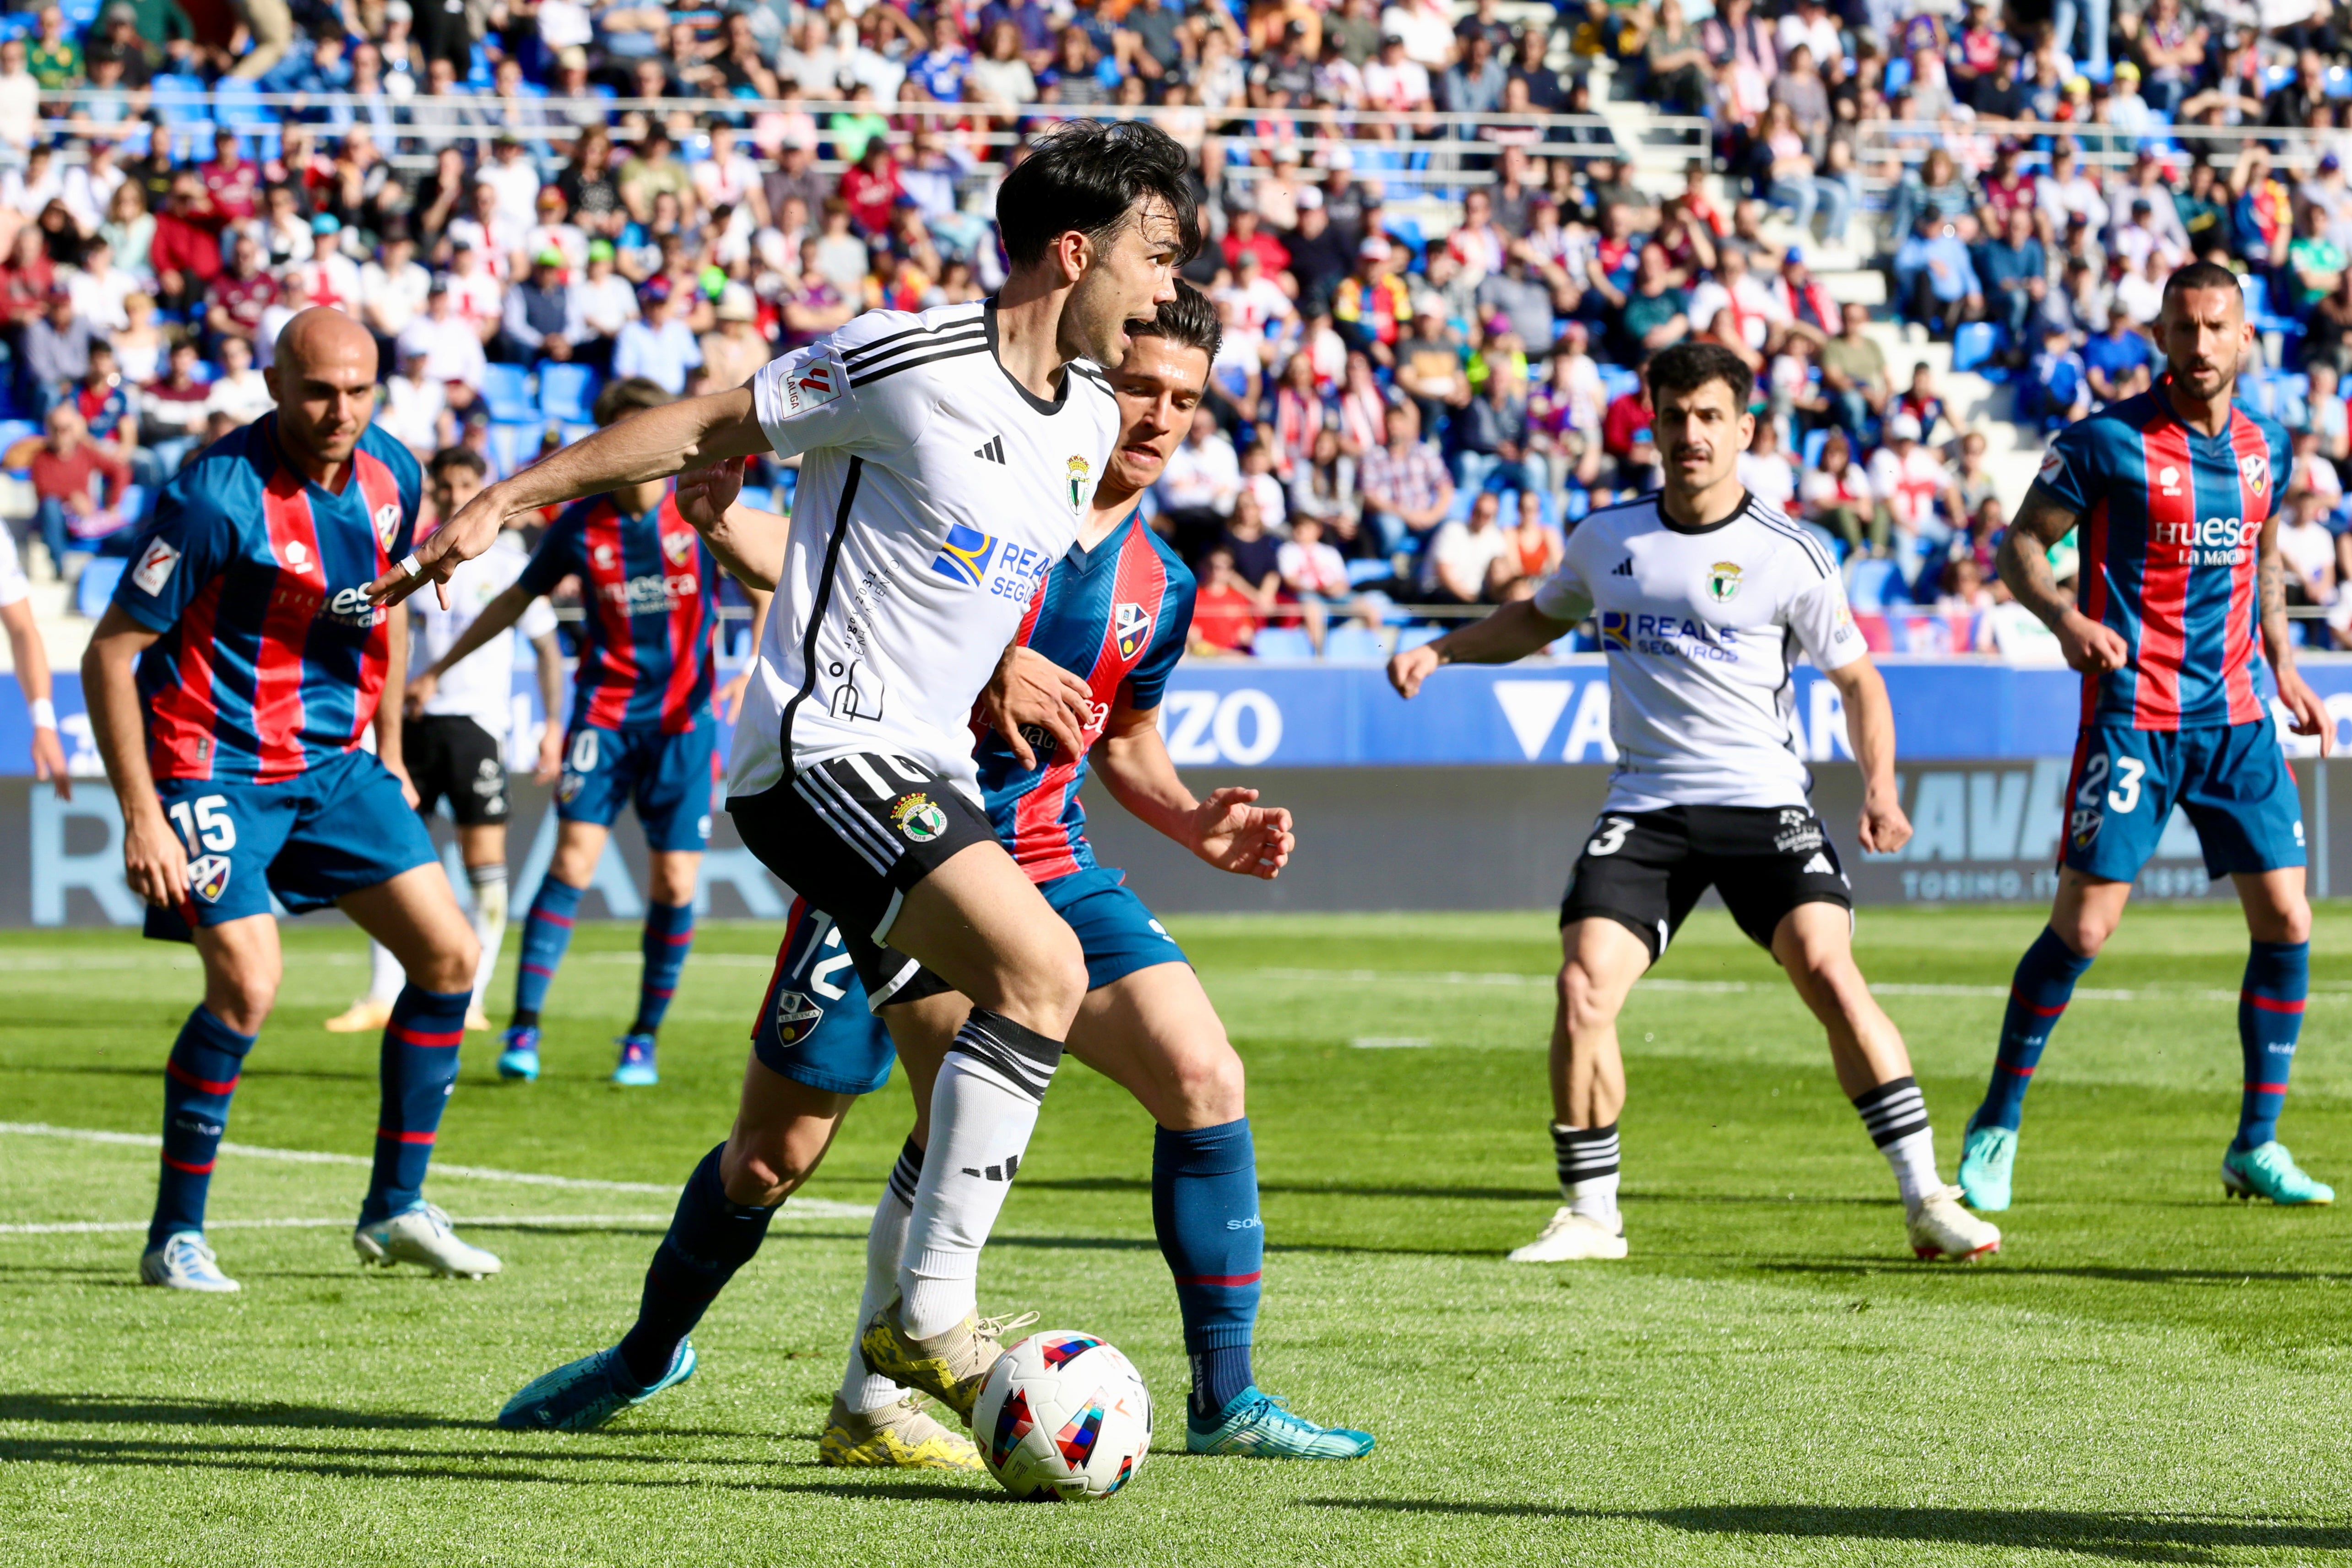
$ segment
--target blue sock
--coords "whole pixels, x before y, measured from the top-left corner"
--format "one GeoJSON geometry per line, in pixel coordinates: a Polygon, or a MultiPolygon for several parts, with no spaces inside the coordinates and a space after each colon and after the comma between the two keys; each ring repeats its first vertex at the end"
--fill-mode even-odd
{"type": "Polygon", "coordinates": [[[546,993],[571,940],[576,912],[585,889],[562,883],[551,875],[543,878],[525,919],[518,973],[512,1024],[519,1026],[536,1026],[546,993]]]}
{"type": "Polygon", "coordinates": [[[192,1012],[173,1045],[166,1068],[166,1100],[160,1180],[147,1245],[152,1249],[175,1232],[203,1229],[210,1176],[244,1058],[255,1044],[255,1037],[234,1032],[201,1005],[192,1012]]]}
{"type": "Polygon", "coordinates": [[[1220,1126],[1191,1131],[1156,1130],[1153,1163],[1153,1215],[1159,1243],[1173,1276],[1192,1372],[1192,1416],[1205,1426],[1254,1382],[1249,1352],[1261,1294],[1263,1244],[1253,1140],[1246,1118],[1220,1126]]]}
{"type": "Polygon", "coordinates": [[[2232,1148],[2242,1152],[2274,1140],[2305,1010],[2308,979],[2308,943],[2274,943],[2252,942],[2242,990],[2238,1018],[2244,1068],[2241,1121],[2232,1148]]]}
{"type": "Polygon", "coordinates": [[[440,1121],[458,1070],[458,1053],[470,992],[434,993],[410,983],[400,992],[383,1037],[380,1060],[381,1103],[373,1172],[360,1222],[363,1226],[391,1217],[418,1204],[440,1121]]]}
{"type": "Polygon", "coordinates": [[[2076,953],[2046,926],[2021,960],[2015,972],[2000,1038],[1996,1062],[1985,1100],[1968,1124],[1970,1131],[1992,1125],[2014,1131],[2021,1125],[2024,1096],[2049,1037],[2065,1009],[2075,984],[2095,961],[2076,953]]]}
{"type": "Polygon", "coordinates": [[[659,1029],[693,941],[694,913],[691,904],[673,905],[649,902],[642,940],[644,960],[639,1006],[632,1033],[653,1035],[659,1029]]]}
{"type": "Polygon", "coordinates": [[[735,1204],[727,1198],[719,1171],[723,1143],[708,1152],[685,1184],[670,1226],[646,1275],[638,1320],[619,1343],[621,1358],[640,1388],[651,1386],[667,1372],[679,1346],[735,1273],[756,1254],[776,1209],[735,1204]]]}

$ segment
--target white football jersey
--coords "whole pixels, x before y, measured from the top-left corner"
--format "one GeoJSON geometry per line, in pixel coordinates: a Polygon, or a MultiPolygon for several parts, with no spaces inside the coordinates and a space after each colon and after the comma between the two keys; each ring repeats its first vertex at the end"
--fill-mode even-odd
{"type": "Polygon", "coordinates": [[[1604,810],[1632,812],[1689,805],[1780,806],[1805,805],[1811,783],[1795,722],[1791,671],[1800,647],[1825,670],[1843,667],[1867,651],[1849,612],[1841,578],[1826,550],[1784,514],[1751,495],[1726,520],[1695,531],[1666,521],[1654,493],[1639,501],[1593,511],[1570,535],[1562,565],[1535,594],[1536,608],[1559,621],[1579,621],[1595,612],[1611,678],[1612,737],[1621,757],[1604,810]]]}
{"type": "Polygon", "coordinates": [[[29,596],[29,582],[21,566],[17,550],[13,536],[7,529],[0,526],[0,607],[5,607],[29,596]]]}
{"type": "MultiPolygon", "coordinates": [[[[530,558],[519,537],[509,531],[499,535],[481,556],[461,563],[446,584],[450,607],[442,610],[436,595],[427,592],[412,597],[410,670],[415,673],[428,668],[451,649],[488,604],[514,584],[530,558]]],[[[511,632],[491,640],[443,675],[423,711],[427,714],[469,717],[493,735],[504,739],[511,727],[513,678],[519,637],[525,644],[554,631],[555,619],[544,598],[535,598],[511,632]]]]}
{"type": "Polygon", "coordinates": [[[762,793],[796,768],[854,752],[896,753],[955,784],[979,805],[968,717],[1051,563],[1066,555],[1116,443],[1119,416],[1103,372],[1087,361],[1071,363],[1057,401],[1043,401],[1014,381],[998,359],[993,300],[909,313],[869,310],[826,339],[767,363],[751,381],[759,420],[779,456],[803,455],[783,572],[738,725],[728,784],[732,796],[762,793]]]}

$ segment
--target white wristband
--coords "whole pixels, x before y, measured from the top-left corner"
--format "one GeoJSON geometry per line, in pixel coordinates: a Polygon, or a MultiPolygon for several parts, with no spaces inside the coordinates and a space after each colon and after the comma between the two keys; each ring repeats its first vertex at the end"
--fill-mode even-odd
{"type": "Polygon", "coordinates": [[[30,699],[28,703],[32,724],[35,729],[48,729],[54,731],[58,729],[58,721],[53,700],[47,697],[30,699]]]}
{"type": "Polygon", "coordinates": [[[423,571],[418,556],[412,552],[400,564],[400,568],[404,576],[412,579],[420,576],[423,571]]]}

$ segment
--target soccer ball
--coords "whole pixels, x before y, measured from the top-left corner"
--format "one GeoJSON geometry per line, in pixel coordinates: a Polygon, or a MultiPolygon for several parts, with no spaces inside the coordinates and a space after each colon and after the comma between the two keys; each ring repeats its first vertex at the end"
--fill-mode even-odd
{"type": "Polygon", "coordinates": [[[1147,1458],[1152,1433],[1151,1402],[1143,1381],[1128,1358],[1098,1336],[1071,1330],[1038,1332],[1005,1349],[990,1371],[974,1405],[971,1429],[988,1471],[1016,1499],[1074,1500],[1108,1498],[1129,1481],[1147,1458]]]}

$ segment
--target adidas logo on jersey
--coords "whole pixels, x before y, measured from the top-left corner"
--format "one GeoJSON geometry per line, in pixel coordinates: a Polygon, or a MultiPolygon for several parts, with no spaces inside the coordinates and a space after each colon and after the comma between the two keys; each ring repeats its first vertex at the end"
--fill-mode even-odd
{"type": "Polygon", "coordinates": [[[1824,853],[1815,852],[1801,869],[1801,874],[1835,875],[1835,871],[1824,853]]]}
{"type": "Polygon", "coordinates": [[[1006,463],[1001,435],[992,437],[988,442],[974,451],[975,457],[1002,465],[1006,463]]]}
{"type": "Polygon", "coordinates": [[[1612,575],[1628,577],[1634,576],[1633,564],[1630,555],[1616,567],[1612,569],[1612,575]]]}

